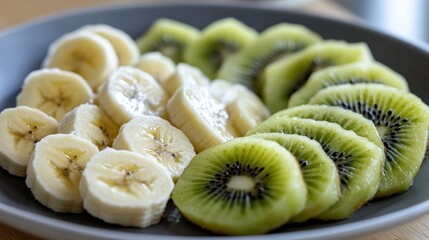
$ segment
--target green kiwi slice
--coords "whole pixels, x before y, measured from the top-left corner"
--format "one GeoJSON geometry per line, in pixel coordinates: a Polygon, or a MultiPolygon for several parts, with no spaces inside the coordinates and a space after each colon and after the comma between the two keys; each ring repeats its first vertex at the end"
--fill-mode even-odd
{"type": "Polygon", "coordinates": [[[222,65],[217,74],[218,78],[227,80],[234,83],[240,83],[251,89],[258,94],[261,94],[262,81],[261,76],[265,67],[272,62],[290,54],[298,51],[321,40],[319,36],[304,26],[295,24],[282,23],[273,26],[263,31],[257,39],[248,45],[239,52],[228,58],[222,65]]]}
{"type": "Polygon", "coordinates": [[[400,90],[408,91],[408,85],[406,80],[402,76],[386,66],[380,63],[374,62],[359,62],[338,66],[328,67],[328,68],[318,71],[311,75],[307,82],[297,91],[290,97],[288,106],[291,107],[305,104],[320,90],[327,87],[344,84],[369,83],[375,83],[382,84],[394,87],[400,90]]]}
{"type": "Polygon", "coordinates": [[[383,177],[379,189],[377,193],[377,197],[384,197],[407,190],[411,185],[422,163],[426,149],[427,136],[429,120],[429,111],[427,106],[417,97],[413,94],[398,90],[392,87],[378,84],[366,84],[362,83],[353,85],[347,84],[330,87],[319,91],[314,97],[309,100],[310,104],[321,104],[337,106],[354,111],[373,121],[384,145],[385,161],[383,172],[383,177]]]}
{"type": "Polygon", "coordinates": [[[273,117],[294,117],[310,119],[335,123],[339,124],[343,129],[348,130],[354,131],[358,136],[364,137],[375,144],[382,150],[384,150],[384,146],[379,136],[375,126],[372,121],[367,119],[360,114],[354,112],[350,110],[344,109],[340,107],[321,105],[303,105],[291,108],[280,111],[273,115],[273,117]]]}
{"type": "Polygon", "coordinates": [[[222,234],[234,235],[255,234],[262,234],[274,229],[286,223],[290,218],[303,210],[307,196],[307,191],[299,165],[294,156],[283,147],[272,141],[255,138],[237,138],[203,151],[194,157],[179,179],[172,194],[172,199],[180,211],[187,219],[203,228],[222,234]]]}
{"type": "Polygon", "coordinates": [[[185,50],[189,44],[196,40],[200,34],[198,29],[184,23],[179,22],[174,20],[161,18],[154,22],[147,32],[137,39],[137,44],[139,48],[141,53],[151,52],[158,51],[172,59],[176,63],[183,62],[183,58],[185,50]]]}
{"type": "Polygon", "coordinates": [[[277,142],[293,154],[299,162],[308,191],[307,201],[304,210],[299,214],[291,219],[290,222],[303,222],[320,214],[338,201],[341,191],[339,177],[335,163],[326,154],[319,143],[307,137],[294,134],[272,133],[261,133],[250,136],[253,137],[257,137],[277,142]]]}
{"type": "Polygon", "coordinates": [[[362,61],[371,61],[373,58],[368,46],[364,43],[349,43],[342,41],[337,41],[331,40],[312,45],[308,48],[289,57],[271,64],[266,69],[263,76],[264,81],[262,97],[268,108],[273,113],[283,109],[288,106],[289,97],[302,86],[303,86],[313,72],[322,69],[326,67],[362,61]]]}
{"type": "Polygon", "coordinates": [[[326,220],[335,220],[344,219],[350,216],[354,211],[373,198],[378,188],[381,176],[383,153],[376,145],[364,138],[357,135],[352,131],[345,130],[337,124],[324,121],[317,121],[310,119],[282,117],[271,117],[248,132],[248,135],[259,133],[277,132],[291,134],[296,134],[306,136],[320,143],[320,144],[329,157],[334,161],[338,169],[341,185],[341,195],[337,202],[316,218],[326,220]]]}
{"type": "Polygon", "coordinates": [[[187,63],[197,67],[206,74],[209,78],[214,79],[217,71],[225,60],[231,55],[237,52],[254,40],[255,40],[258,35],[256,31],[234,18],[226,18],[214,22],[207,26],[201,33],[200,37],[190,45],[188,47],[185,52],[184,58],[187,63]]]}

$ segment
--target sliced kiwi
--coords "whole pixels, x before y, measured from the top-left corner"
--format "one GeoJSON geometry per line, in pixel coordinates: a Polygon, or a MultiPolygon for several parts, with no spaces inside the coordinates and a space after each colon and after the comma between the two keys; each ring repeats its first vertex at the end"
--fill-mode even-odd
{"type": "Polygon", "coordinates": [[[252,136],[274,141],[284,147],[294,155],[299,162],[308,191],[307,201],[304,210],[299,214],[291,219],[290,222],[303,222],[320,214],[338,201],[341,192],[339,176],[335,164],[324,151],[319,143],[307,137],[294,134],[272,133],[259,133],[252,136]]]}
{"type": "Polygon", "coordinates": [[[176,63],[183,62],[183,58],[184,52],[187,46],[199,37],[199,30],[189,25],[174,20],[168,19],[158,19],[149,29],[147,32],[137,39],[137,44],[139,48],[141,53],[152,52],[158,51],[172,59],[176,63]]]}
{"type": "Polygon", "coordinates": [[[382,84],[394,87],[400,90],[408,91],[408,85],[406,80],[402,76],[386,66],[376,62],[359,62],[338,66],[328,67],[328,68],[315,72],[301,88],[290,97],[288,105],[290,107],[306,104],[319,90],[331,86],[345,84],[368,83],[375,83],[382,84]]]}
{"type": "Polygon", "coordinates": [[[271,117],[248,132],[248,135],[259,133],[279,132],[282,133],[303,135],[319,142],[322,147],[327,154],[334,162],[338,168],[341,185],[341,194],[339,200],[327,210],[318,216],[317,219],[330,220],[335,220],[344,219],[350,216],[354,211],[373,198],[378,188],[381,176],[383,153],[376,145],[366,139],[355,134],[354,132],[346,130],[337,124],[324,121],[317,121],[310,119],[282,117],[271,117]]]}
{"type": "Polygon", "coordinates": [[[274,113],[288,106],[289,97],[303,85],[313,72],[329,66],[345,64],[353,62],[366,61],[371,61],[373,58],[368,46],[364,43],[347,43],[343,41],[336,41],[332,40],[315,44],[308,48],[289,57],[271,64],[265,69],[263,77],[264,81],[262,97],[270,111],[274,113]]]}
{"type": "Polygon", "coordinates": [[[237,52],[252,41],[255,40],[258,34],[255,30],[247,26],[241,22],[233,18],[225,18],[212,23],[203,30],[200,37],[186,49],[184,58],[186,62],[197,67],[206,74],[209,78],[214,79],[217,71],[225,60],[232,54],[237,52]]]}
{"type": "Polygon", "coordinates": [[[192,222],[202,227],[217,233],[232,235],[257,234],[265,233],[286,223],[290,218],[303,210],[307,196],[307,192],[301,171],[298,163],[294,156],[284,148],[275,142],[256,138],[237,138],[205,150],[194,157],[178,181],[172,195],[174,203],[185,217],[192,222]]]}
{"type": "Polygon", "coordinates": [[[373,121],[384,145],[385,158],[385,162],[383,170],[383,178],[376,196],[380,197],[384,197],[407,190],[411,185],[422,163],[426,149],[427,136],[429,119],[429,108],[417,97],[413,94],[398,90],[392,87],[378,84],[366,84],[362,83],[353,85],[347,84],[330,87],[319,91],[309,102],[312,104],[321,104],[337,106],[354,111],[373,121]]]}
{"type": "Polygon", "coordinates": [[[295,24],[280,23],[267,29],[260,34],[259,38],[248,45],[238,53],[228,58],[222,65],[217,74],[218,78],[224,79],[234,83],[240,83],[260,94],[262,83],[261,75],[265,67],[272,62],[290,54],[298,51],[308,46],[321,40],[321,38],[315,33],[303,26],[295,24]]]}
{"type": "Polygon", "coordinates": [[[354,112],[350,110],[344,109],[340,107],[321,105],[304,105],[296,107],[283,110],[276,113],[273,117],[296,117],[336,123],[346,130],[350,130],[355,132],[359,136],[364,137],[378,146],[382,150],[384,150],[384,146],[379,136],[375,126],[372,121],[367,119],[360,114],[354,112]]]}

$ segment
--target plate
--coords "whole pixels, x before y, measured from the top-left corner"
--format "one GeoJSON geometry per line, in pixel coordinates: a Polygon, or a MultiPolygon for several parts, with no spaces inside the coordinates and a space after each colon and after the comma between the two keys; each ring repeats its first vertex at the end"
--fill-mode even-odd
{"type": "MultiPolygon", "coordinates": [[[[166,17],[174,19],[202,28],[216,19],[233,16],[260,31],[278,22],[289,22],[302,24],[319,33],[325,38],[342,39],[352,42],[364,41],[368,43],[376,59],[394,69],[406,77],[412,91],[427,103],[429,102],[427,73],[429,61],[429,50],[427,46],[415,43],[410,43],[373,29],[359,25],[287,11],[230,5],[221,5],[171,4],[169,5],[126,5],[105,7],[71,12],[44,19],[4,32],[0,34],[0,109],[14,106],[16,96],[26,75],[33,70],[38,69],[47,51],[49,44],[61,35],[86,24],[105,23],[124,30],[136,38],[148,28],[157,18],[166,17]]],[[[144,229],[128,228],[107,224],[86,214],[57,214],[39,204],[32,196],[23,179],[9,175],[6,171],[0,169],[0,221],[27,232],[50,239],[180,239],[198,238],[223,239],[228,237],[214,236],[181,218],[171,202],[161,223],[144,229]]],[[[341,239],[361,236],[403,223],[429,212],[429,189],[426,184],[429,180],[429,162],[425,161],[411,188],[405,193],[379,201],[372,202],[363,207],[347,220],[327,223],[317,222],[295,225],[286,225],[269,234],[263,235],[263,239],[285,239],[306,240],[341,239]]],[[[233,239],[247,239],[258,238],[246,236],[233,239]]]]}

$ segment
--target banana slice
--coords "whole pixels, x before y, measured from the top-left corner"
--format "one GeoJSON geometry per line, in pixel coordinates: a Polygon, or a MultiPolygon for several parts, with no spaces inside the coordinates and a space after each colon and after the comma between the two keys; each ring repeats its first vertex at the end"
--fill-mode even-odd
{"type": "Polygon", "coordinates": [[[159,52],[150,52],[142,55],[138,61],[135,66],[140,69],[150,74],[162,85],[168,77],[169,77],[174,73],[176,66],[174,62],[169,58],[165,56],[159,52]]]}
{"type": "Polygon", "coordinates": [[[36,108],[55,118],[59,121],[66,113],[83,103],[87,102],[92,98],[93,94],[92,90],[82,77],[74,73],[57,69],[42,69],[34,71],[28,75],[23,84],[22,90],[17,97],[17,106],[24,105],[36,108]]]}
{"type": "Polygon", "coordinates": [[[26,176],[26,172],[27,166],[33,152],[35,144],[41,139],[46,136],[57,132],[57,121],[43,112],[37,109],[24,106],[18,106],[20,107],[11,108],[3,110],[0,114],[0,166],[2,167],[10,173],[14,175],[23,177],[26,176]]]}
{"type": "Polygon", "coordinates": [[[87,81],[94,91],[106,80],[111,72],[118,67],[118,58],[112,45],[104,38],[96,34],[85,31],[79,31],[66,34],[58,39],[49,47],[48,54],[44,61],[43,66],[49,68],[58,68],[79,74],[87,81]]]}
{"type": "Polygon", "coordinates": [[[112,73],[107,82],[102,87],[97,97],[97,101],[100,105],[118,125],[122,125],[135,117],[146,115],[155,115],[167,118],[166,104],[168,100],[168,96],[152,76],[137,68],[131,67],[120,67],[112,73]]]}
{"type": "Polygon", "coordinates": [[[81,174],[90,158],[98,152],[97,147],[87,140],[73,135],[65,134],[54,134],[46,137],[37,143],[33,154],[27,169],[26,185],[30,188],[34,196],[40,203],[56,212],[65,212],[78,213],[82,211],[83,206],[79,191],[79,183],[81,178],[81,174]]]}
{"type": "Polygon", "coordinates": [[[153,156],[167,169],[174,181],[177,181],[183,171],[195,155],[195,152],[193,146],[185,134],[165,120],[155,116],[143,116],[134,119],[122,126],[118,136],[113,144],[113,148],[123,150],[127,150],[143,154],[149,154],[153,156]]]}
{"type": "Polygon", "coordinates": [[[114,123],[113,121],[102,109],[95,105],[89,104],[83,104],[74,109],[70,112],[65,115],[59,123],[58,128],[58,133],[71,133],[75,135],[86,139],[90,141],[95,145],[101,150],[109,146],[112,146],[112,144],[119,131],[119,126],[114,123]]]}
{"type": "Polygon", "coordinates": [[[230,102],[232,100],[228,99],[225,99],[226,93],[234,84],[232,84],[232,83],[222,79],[216,79],[212,81],[211,80],[209,87],[210,95],[216,99],[218,101],[222,103],[230,102]]]}
{"type": "Polygon", "coordinates": [[[168,78],[163,82],[162,82],[164,90],[171,96],[175,93],[175,91],[182,87],[203,86],[209,85],[210,80],[197,68],[185,63],[179,63],[176,68],[175,72],[168,78]]]}
{"type": "Polygon", "coordinates": [[[167,104],[167,108],[171,123],[183,131],[194,146],[196,152],[200,152],[210,147],[232,139],[235,134],[234,129],[227,127],[229,117],[223,105],[210,96],[209,91],[207,87],[191,87],[193,88],[182,87],[174,94],[167,104]]]}
{"type": "Polygon", "coordinates": [[[158,163],[155,158],[147,154],[143,155],[123,150],[116,150],[108,148],[93,156],[83,173],[80,185],[80,191],[84,204],[84,208],[92,215],[109,223],[119,224],[125,226],[139,227],[143,228],[159,222],[164,211],[167,202],[173,189],[174,184],[167,170],[158,163]]]}
{"type": "Polygon", "coordinates": [[[116,53],[119,62],[119,66],[134,65],[137,61],[139,57],[140,52],[136,44],[132,38],[128,34],[121,30],[108,25],[102,24],[95,25],[88,25],[81,28],[76,31],[86,31],[94,33],[108,40],[113,47],[116,53]]]}
{"type": "Polygon", "coordinates": [[[229,124],[233,126],[237,130],[238,136],[244,136],[251,129],[269,117],[270,113],[265,104],[253,92],[242,85],[238,84],[232,84],[228,83],[223,80],[215,80],[210,85],[210,92],[214,98],[226,105],[226,110],[229,116],[229,124]]]}

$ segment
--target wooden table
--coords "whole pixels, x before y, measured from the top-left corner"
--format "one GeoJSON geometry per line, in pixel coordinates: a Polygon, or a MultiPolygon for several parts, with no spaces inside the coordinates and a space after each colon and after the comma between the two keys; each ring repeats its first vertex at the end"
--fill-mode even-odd
{"type": "MultiPolygon", "coordinates": [[[[42,16],[63,11],[85,7],[94,6],[102,4],[118,4],[120,1],[110,0],[30,0],[24,1],[4,0],[0,0],[0,30],[8,28],[42,16]]],[[[378,234],[368,237],[355,240],[420,240],[429,239],[429,215],[402,226],[394,228],[378,234]]],[[[307,1],[303,5],[297,6],[293,6],[301,11],[310,12],[316,14],[326,15],[343,19],[350,21],[359,21],[358,18],[340,6],[327,0],[321,1],[307,1]]],[[[40,239],[19,231],[6,225],[0,224],[0,240],[29,240],[40,239]]],[[[121,1],[121,3],[128,2],[148,2],[149,0],[129,0],[125,1],[121,1]]],[[[268,4],[275,4],[280,7],[282,3],[268,1],[268,4]]],[[[232,2],[227,0],[224,2],[232,2]]],[[[151,1],[160,2],[155,0],[151,1]]]]}

